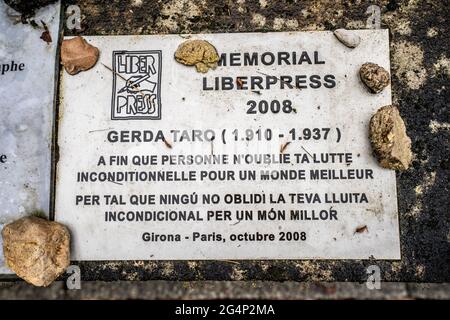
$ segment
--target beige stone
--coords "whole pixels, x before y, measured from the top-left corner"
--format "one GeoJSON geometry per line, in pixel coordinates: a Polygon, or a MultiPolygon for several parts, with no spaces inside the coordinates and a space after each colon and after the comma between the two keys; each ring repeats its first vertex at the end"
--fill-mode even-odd
{"type": "Polygon", "coordinates": [[[215,69],[219,60],[219,57],[215,47],[208,42],[204,40],[189,40],[182,43],[177,49],[175,53],[175,57],[176,61],[185,65],[191,66],[195,65],[197,71],[199,72],[206,73],[210,68],[215,69]]]}
{"type": "Polygon", "coordinates": [[[2,232],[4,256],[7,266],[19,276],[28,282],[36,286],[47,286],[66,270],[70,263],[70,235],[68,229],[59,223],[32,216],[28,217],[22,218],[5,226],[2,232]]]}
{"type": "Polygon", "coordinates": [[[369,136],[374,153],[379,162],[382,167],[397,170],[406,170],[410,165],[412,158],[411,145],[411,141],[406,132],[406,128],[404,122],[401,117],[398,110],[395,106],[388,105],[381,108],[373,115],[370,121],[369,132],[369,136]]]}
{"type": "Polygon", "coordinates": [[[350,48],[355,48],[360,44],[361,40],[361,38],[355,33],[351,31],[344,29],[338,29],[334,31],[334,33],[335,37],[342,43],[346,46],[350,48]]]}
{"type": "Polygon", "coordinates": [[[82,71],[88,70],[93,67],[96,63],[98,59],[99,55],[99,49],[89,44],[84,38],[78,36],[71,39],[64,40],[61,47],[61,61],[64,66],[66,70],[69,74],[74,75],[82,71]]]}
{"type": "Polygon", "coordinates": [[[389,72],[382,67],[374,63],[365,63],[360,69],[360,77],[362,81],[372,93],[377,93],[381,92],[384,88],[388,86],[390,82],[390,76],[389,72]]]}

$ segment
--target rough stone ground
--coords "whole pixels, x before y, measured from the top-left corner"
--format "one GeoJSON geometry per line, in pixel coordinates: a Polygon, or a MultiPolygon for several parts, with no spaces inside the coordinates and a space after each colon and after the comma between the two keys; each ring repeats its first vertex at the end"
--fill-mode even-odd
{"type": "Polygon", "coordinates": [[[450,44],[448,40],[450,8],[445,1],[418,0],[358,1],[242,0],[162,0],[158,1],[140,0],[72,0],[65,3],[80,5],[82,16],[81,31],[65,30],[66,35],[95,35],[189,33],[313,30],[334,30],[338,28],[356,29],[365,28],[368,17],[367,8],[374,4],[381,8],[381,27],[390,29],[391,66],[393,99],[405,121],[408,135],[412,138],[413,159],[412,166],[408,171],[397,174],[402,261],[254,261],[201,261],[145,262],[141,261],[121,262],[80,262],[83,280],[220,280],[321,281],[366,281],[366,267],[372,264],[380,265],[383,281],[450,282],[450,199],[449,195],[450,145],[450,111],[449,106],[450,44]]]}
{"type": "Polygon", "coordinates": [[[41,288],[33,287],[22,282],[0,282],[0,299],[34,299],[38,298],[47,300],[70,299],[180,299],[186,300],[203,299],[276,299],[294,300],[313,299],[397,299],[401,300],[418,299],[450,299],[450,284],[432,284],[382,283],[380,290],[368,290],[365,284],[351,283],[346,282],[328,283],[321,282],[315,283],[306,282],[302,283],[290,281],[286,282],[256,281],[210,281],[190,282],[160,281],[156,280],[144,282],[128,281],[106,282],[82,282],[80,290],[67,290],[63,281],[54,282],[49,288],[41,288]]]}

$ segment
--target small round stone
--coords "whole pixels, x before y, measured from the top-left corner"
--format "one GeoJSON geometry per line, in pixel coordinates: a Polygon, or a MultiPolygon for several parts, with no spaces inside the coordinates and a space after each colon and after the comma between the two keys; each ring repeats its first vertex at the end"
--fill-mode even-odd
{"type": "Polygon", "coordinates": [[[208,42],[204,40],[190,40],[182,43],[177,49],[175,53],[175,58],[177,62],[190,66],[194,65],[198,72],[206,73],[210,68],[215,69],[219,60],[219,57],[215,47],[208,42]]]}
{"type": "Polygon", "coordinates": [[[382,67],[374,63],[365,63],[361,67],[359,72],[361,80],[372,93],[377,93],[381,92],[384,88],[388,86],[390,82],[390,76],[389,72],[382,67]]]}
{"type": "Polygon", "coordinates": [[[342,43],[346,46],[350,48],[354,48],[358,46],[361,42],[361,38],[354,32],[344,29],[338,29],[334,31],[334,33],[335,37],[342,43]]]}

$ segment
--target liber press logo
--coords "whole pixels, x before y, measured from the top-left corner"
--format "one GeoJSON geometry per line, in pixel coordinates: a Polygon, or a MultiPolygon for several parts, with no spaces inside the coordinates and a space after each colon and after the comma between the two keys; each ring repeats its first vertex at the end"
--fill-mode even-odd
{"type": "Polygon", "coordinates": [[[161,119],[161,59],[162,55],[160,50],[152,50],[148,51],[113,51],[113,91],[111,120],[122,120],[145,119],[156,120],[161,119]]]}

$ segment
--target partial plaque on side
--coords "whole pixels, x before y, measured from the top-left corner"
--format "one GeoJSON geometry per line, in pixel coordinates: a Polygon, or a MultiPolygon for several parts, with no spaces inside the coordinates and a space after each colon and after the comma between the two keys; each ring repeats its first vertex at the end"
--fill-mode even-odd
{"type": "Polygon", "coordinates": [[[400,259],[400,251],[395,172],[380,167],[372,155],[368,134],[369,117],[381,106],[391,104],[391,87],[376,95],[369,93],[358,76],[359,66],[372,61],[390,70],[388,30],[354,31],[362,40],[356,49],[347,48],[330,32],[251,33],[141,36],[92,36],[85,39],[100,50],[100,60],[92,70],[73,76],[64,73],[62,81],[58,144],[60,157],[57,167],[55,219],[69,227],[73,238],[73,260],[267,259],[400,259]],[[200,74],[195,68],[177,62],[173,56],[181,43],[195,39],[207,41],[215,47],[220,57],[217,68],[200,74]]]}
{"type": "MultiPolygon", "coordinates": [[[[49,216],[51,170],[51,152],[55,83],[56,55],[59,33],[60,1],[38,9],[27,25],[21,22],[21,14],[0,1],[0,107],[1,111],[0,126],[0,232],[4,225],[25,216],[36,214],[49,216]]],[[[0,273],[11,273],[4,265],[1,236],[0,239],[0,273]]]]}

